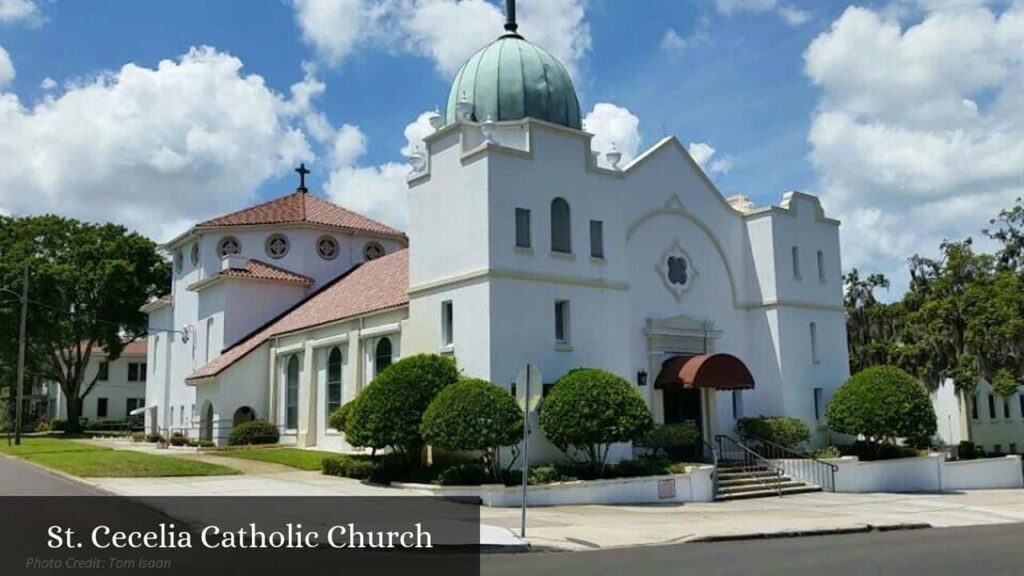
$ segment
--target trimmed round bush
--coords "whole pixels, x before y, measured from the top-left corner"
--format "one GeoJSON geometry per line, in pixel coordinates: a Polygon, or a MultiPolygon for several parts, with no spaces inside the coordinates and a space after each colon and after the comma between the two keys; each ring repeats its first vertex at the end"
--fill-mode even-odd
{"type": "Polygon", "coordinates": [[[809,440],[811,436],[810,428],[804,421],[793,417],[772,417],[760,416],[754,417],[740,418],[736,424],[736,431],[740,438],[746,441],[764,440],[788,448],[795,448],[809,440]]]}
{"type": "Polygon", "coordinates": [[[229,435],[228,440],[229,445],[247,445],[274,444],[279,441],[279,432],[276,426],[269,422],[261,420],[246,422],[233,427],[229,435]]]}
{"type": "Polygon", "coordinates": [[[674,450],[690,446],[700,440],[700,433],[695,425],[691,423],[670,423],[654,427],[637,442],[637,446],[649,450],[653,457],[667,457],[674,450]]]}
{"type": "Polygon", "coordinates": [[[352,400],[338,408],[329,415],[328,422],[329,427],[345,434],[348,420],[352,409],[356,401],[352,400]]]}
{"type": "Polygon", "coordinates": [[[347,441],[353,445],[377,449],[392,448],[408,465],[419,465],[424,442],[419,432],[423,413],[439,392],[459,380],[458,370],[454,360],[436,355],[421,354],[400,360],[379,374],[361,394],[349,412],[345,424],[347,441]]]}
{"type": "Polygon", "coordinates": [[[916,446],[926,445],[937,430],[936,417],[927,392],[919,382],[901,369],[891,366],[876,366],[864,370],[850,377],[837,391],[827,406],[826,413],[831,429],[853,435],[862,435],[873,444],[890,444],[901,438],[916,446]]]}
{"type": "Polygon", "coordinates": [[[421,430],[422,437],[431,446],[445,450],[462,451],[480,451],[483,459],[483,466],[490,478],[496,481],[501,478],[500,447],[515,445],[522,437],[523,413],[511,395],[506,391],[486,381],[478,379],[465,379],[442,390],[431,403],[423,415],[421,430]]]}
{"type": "Polygon", "coordinates": [[[608,452],[612,444],[639,440],[653,428],[653,420],[643,397],[623,378],[600,369],[575,369],[560,378],[549,394],[541,403],[539,410],[540,424],[548,440],[572,458],[573,452],[583,454],[592,469],[600,475],[604,473],[608,452]]]}

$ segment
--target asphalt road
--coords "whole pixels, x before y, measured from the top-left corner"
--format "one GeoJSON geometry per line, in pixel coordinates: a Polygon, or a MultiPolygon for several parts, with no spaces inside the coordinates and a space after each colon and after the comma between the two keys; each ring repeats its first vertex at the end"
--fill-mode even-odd
{"type": "Polygon", "coordinates": [[[107,494],[103,492],[66,479],[58,475],[20,461],[12,457],[0,456],[0,496],[98,496],[107,494]]]}
{"type": "Polygon", "coordinates": [[[482,561],[481,576],[521,575],[598,576],[698,575],[703,576],[732,575],[775,575],[786,576],[809,575],[832,576],[864,575],[935,576],[981,574],[987,576],[1024,575],[1024,523],[960,528],[936,529],[718,543],[694,544],[601,551],[528,553],[515,555],[486,555],[482,561]]]}

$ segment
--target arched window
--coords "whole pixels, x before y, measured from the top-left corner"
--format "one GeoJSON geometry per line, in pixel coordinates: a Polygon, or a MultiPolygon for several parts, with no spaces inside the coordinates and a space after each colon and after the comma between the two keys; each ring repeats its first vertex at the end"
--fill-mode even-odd
{"type": "Polygon", "coordinates": [[[286,429],[296,429],[298,425],[299,372],[299,360],[298,355],[292,355],[288,360],[286,370],[286,397],[285,401],[286,413],[286,429]]]}
{"type": "Polygon", "coordinates": [[[567,201],[562,198],[556,198],[552,201],[551,208],[551,250],[555,252],[571,253],[571,236],[570,207],[567,201]]]}
{"type": "Polygon", "coordinates": [[[392,344],[389,338],[380,338],[375,349],[375,355],[374,374],[376,375],[392,364],[392,344]]]}
{"type": "Polygon", "coordinates": [[[326,410],[328,415],[340,408],[342,400],[342,372],[343,356],[340,348],[334,346],[329,353],[327,363],[327,403],[326,410]]]}

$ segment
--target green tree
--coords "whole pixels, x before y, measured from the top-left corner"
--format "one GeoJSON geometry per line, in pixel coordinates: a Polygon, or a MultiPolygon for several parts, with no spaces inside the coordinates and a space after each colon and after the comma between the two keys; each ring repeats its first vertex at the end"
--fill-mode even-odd
{"type": "Polygon", "coordinates": [[[581,452],[598,475],[603,475],[608,454],[612,444],[640,440],[653,428],[653,421],[643,396],[623,378],[600,369],[574,369],[560,378],[539,407],[539,420],[547,438],[570,457],[581,452]]]}
{"type": "MultiPolygon", "coordinates": [[[[170,268],[152,240],[114,224],[94,224],[53,216],[13,218],[0,217],[0,286],[20,293],[24,267],[29,266],[30,275],[26,372],[58,383],[68,401],[68,427],[77,430],[82,401],[96,385],[96,378],[85,381],[85,370],[93,354],[102,348],[108,353],[108,360],[117,360],[126,341],[145,336],[146,316],[138,308],[150,298],[159,295],[169,287],[170,268]]],[[[0,297],[0,331],[9,336],[0,340],[0,363],[7,367],[16,365],[18,322],[18,301],[0,297]]]]}
{"type": "Polygon", "coordinates": [[[487,475],[494,481],[501,481],[500,451],[502,447],[515,446],[522,437],[523,413],[512,396],[508,392],[489,382],[477,379],[465,379],[442,390],[431,403],[423,415],[421,433],[425,441],[432,446],[443,450],[480,452],[487,475]]]}
{"type": "Polygon", "coordinates": [[[877,445],[880,451],[882,444],[892,444],[898,439],[905,439],[915,445],[925,445],[937,430],[936,417],[927,392],[920,382],[904,371],[894,366],[875,366],[853,375],[836,391],[825,410],[830,428],[841,433],[864,436],[868,442],[877,445]]]}
{"type": "Polygon", "coordinates": [[[871,274],[862,279],[856,268],[844,276],[845,295],[844,302],[847,318],[848,347],[851,372],[856,372],[873,365],[894,362],[899,354],[899,345],[900,333],[904,326],[905,315],[902,303],[883,303],[876,298],[876,291],[889,289],[889,280],[882,274],[871,274]]]}

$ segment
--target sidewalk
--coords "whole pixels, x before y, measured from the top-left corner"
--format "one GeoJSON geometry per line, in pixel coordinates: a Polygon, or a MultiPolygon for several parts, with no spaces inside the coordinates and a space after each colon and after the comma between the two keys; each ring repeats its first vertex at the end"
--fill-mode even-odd
{"type": "MultiPolygon", "coordinates": [[[[637,506],[572,506],[532,508],[528,511],[527,541],[536,549],[583,550],[668,544],[742,535],[753,537],[766,534],[866,529],[918,524],[945,527],[1024,522],[1024,490],[981,490],[968,492],[935,494],[848,494],[816,493],[730,502],[637,506]]],[[[369,485],[349,479],[326,476],[314,471],[302,471],[276,464],[136,446],[120,445],[111,447],[189,458],[228,465],[245,473],[238,476],[171,478],[95,478],[82,480],[106,491],[129,496],[274,495],[301,496],[339,495],[366,496],[425,494],[412,490],[369,485]]],[[[492,527],[505,527],[519,534],[520,512],[519,508],[481,508],[481,522],[492,527]]]]}

